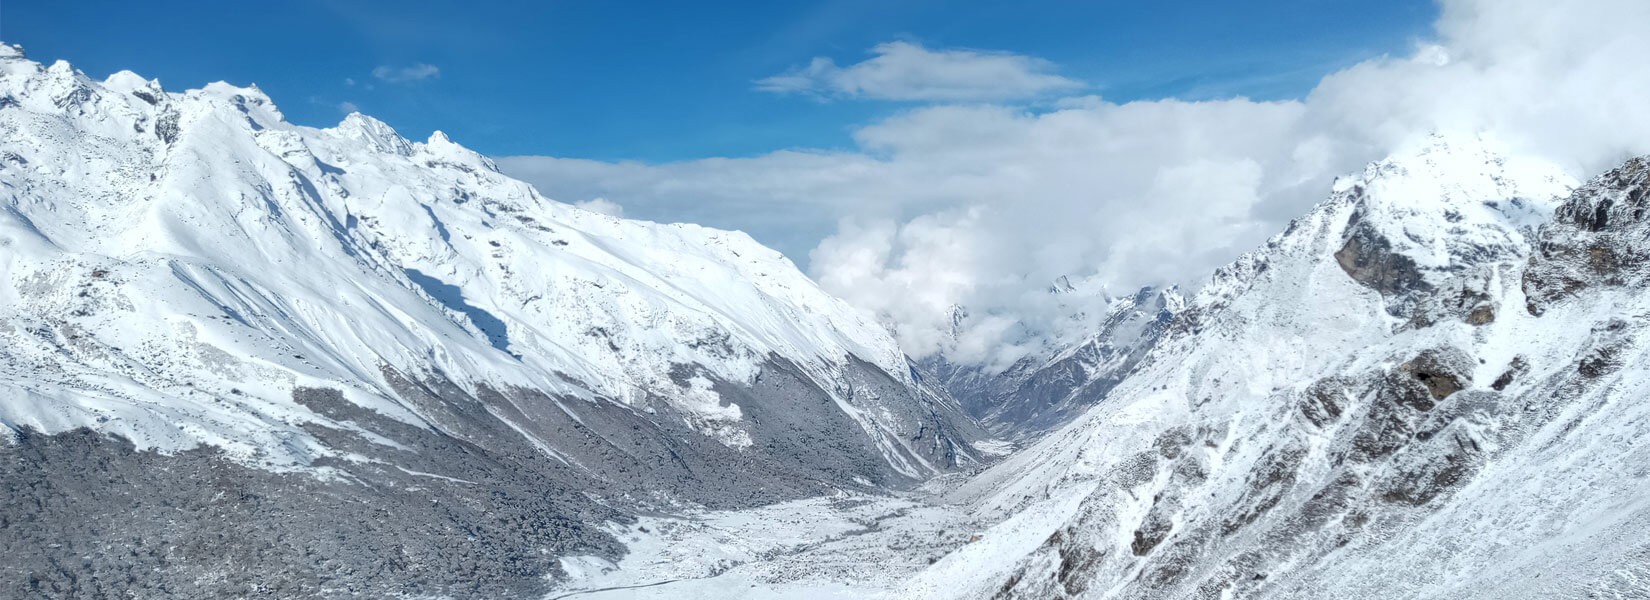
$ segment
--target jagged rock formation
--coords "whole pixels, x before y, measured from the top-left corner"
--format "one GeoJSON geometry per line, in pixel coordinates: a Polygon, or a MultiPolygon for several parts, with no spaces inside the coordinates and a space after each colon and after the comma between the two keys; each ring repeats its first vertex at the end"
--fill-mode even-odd
{"type": "Polygon", "coordinates": [[[1534,315],[1542,315],[1553,304],[1603,288],[1619,289],[1643,286],[1650,257],[1644,244],[1645,221],[1650,208],[1650,162],[1643,158],[1636,158],[1590,182],[1555,211],[1552,222],[1543,228],[1536,255],[1524,273],[1523,289],[1528,299],[1527,310],[1534,315]]]}

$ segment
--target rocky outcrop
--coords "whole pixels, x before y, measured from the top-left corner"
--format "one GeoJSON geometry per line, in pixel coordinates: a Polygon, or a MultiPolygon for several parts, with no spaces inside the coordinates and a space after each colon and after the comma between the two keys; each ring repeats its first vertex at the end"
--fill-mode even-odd
{"type": "Polygon", "coordinates": [[[1419,267],[1413,259],[1407,255],[1394,251],[1391,243],[1376,230],[1364,223],[1361,212],[1354,213],[1347,228],[1348,232],[1345,243],[1334,254],[1337,264],[1351,278],[1389,298],[1401,298],[1412,293],[1429,291],[1431,287],[1421,273],[1419,267]]]}
{"type": "Polygon", "coordinates": [[[1523,289],[1528,299],[1526,308],[1533,315],[1543,314],[1554,304],[1575,296],[1590,288],[1642,287],[1650,273],[1650,240],[1645,237],[1650,228],[1650,159],[1636,158],[1598,178],[1579,190],[1555,211],[1552,222],[1542,226],[1535,256],[1523,275],[1523,289]]]}

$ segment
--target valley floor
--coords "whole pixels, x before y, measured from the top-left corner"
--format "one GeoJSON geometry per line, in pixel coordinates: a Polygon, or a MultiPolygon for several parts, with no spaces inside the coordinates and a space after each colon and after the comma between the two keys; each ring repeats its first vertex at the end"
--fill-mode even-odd
{"type": "Polygon", "coordinates": [[[643,517],[637,524],[615,527],[613,532],[631,551],[617,564],[595,558],[564,559],[563,564],[570,577],[544,600],[574,599],[585,600],[626,598],[699,599],[873,598],[887,595],[920,570],[973,539],[990,524],[973,519],[963,507],[941,503],[943,489],[958,480],[947,477],[920,490],[896,496],[846,494],[801,500],[741,511],[704,512],[687,515],[643,517]]]}

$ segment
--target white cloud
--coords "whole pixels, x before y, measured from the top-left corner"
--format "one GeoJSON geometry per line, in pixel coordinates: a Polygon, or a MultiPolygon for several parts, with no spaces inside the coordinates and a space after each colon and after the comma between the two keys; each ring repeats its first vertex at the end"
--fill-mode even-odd
{"type": "Polygon", "coordinates": [[[1192,283],[1265,239],[1325,196],[1332,180],[1430,131],[1486,132],[1521,152],[1559,161],[1579,176],[1592,175],[1632,154],[1650,152],[1650,72],[1640,64],[1650,53],[1650,4],[1639,0],[1594,0],[1558,4],[1528,0],[1445,0],[1434,40],[1403,57],[1380,57],[1329,75],[1303,100],[1282,102],[1165,100],[1117,104],[1090,97],[1069,99],[1042,113],[1001,106],[928,106],[862,127],[854,134],[858,149],[847,152],[785,151],[744,159],[711,159],[654,165],[526,157],[503,159],[500,164],[554,196],[615,198],[642,218],[689,220],[746,230],[796,257],[809,255],[809,270],[826,288],[886,318],[913,355],[943,352],[958,360],[995,364],[1011,360],[1083,308],[1044,291],[1060,275],[1104,280],[1115,295],[1145,284],[1192,283]],[[951,305],[967,306],[971,315],[957,336],[952,336],[951,305]]]}
{"type": "Polygon", "coordinates": [[[348,113],[352,113],[359,112],[359,106],[353,102],[347,101],[338,103],[337,107],[341,112],[348,113]]]}
{"type": "Polygon", "coordinates": [[[1054,65],[1042,59],[1009,53],[971,50],[929,50],[918,44],[906,42],[888,42],[872,48],[873,58],[843,68],[827,57],[816,57],[805,67],[757,81],[757,88],[767,92],[812,94],[824,97],[835,96],[895,100],[949,101],[1002,100],[1034,97],[1053,92],[1070,91],[1084,86],[1079,82],[1053,74],[1054,65]]]}
{"type": "Polygon", "coordinates": [[[373,77],[389,83],[399,83],[416,82],[439,77],[440,69],[433,65],[421,63],[405,67],[378,66],[372,72],[373,77]]]}
{"type": "Polygon", "coordinates": [[[597,197],[590,200],[574,203],[575,206],[588,211],[615,217],[624,217],[624,210],[623,206],[617,203],[601,197],[597,197]]]}

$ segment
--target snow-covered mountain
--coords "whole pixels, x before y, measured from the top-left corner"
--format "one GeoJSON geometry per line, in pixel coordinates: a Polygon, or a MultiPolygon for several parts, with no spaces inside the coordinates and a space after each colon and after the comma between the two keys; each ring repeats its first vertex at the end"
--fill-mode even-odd
{"type": "MultiPolygon", "coordinates": [[[[1185,301],[1178,288],[1157,289],[1148,287],[1122,298],[1108,298],[1106,314],[1089,330],[1085,319],[1073,319],[1072,327],[1080,328],[1074,342],[1045,351],[1029,353],[1004,369],[952,363],[940,354],[920,361],[924,369],[935,375],[961,404],[964,410],[998,435],[1011,439],[1029,439],[1069,422],[1106,397],[1111,388],[1131,373],[1145,353],[1152,348],[1185,301]]],[[[1063,282],[1052,290],[1056,293],[1084,293],[1063,282]]]]}
{"type": "Polygon", "coordinates": [[[622,549],[597,527],[642,506],[738,507],[847,489],[897,488],[973,462],[979,430],[942,390],[921,382],[886,330],[820,289],[782,256],[737,232],[617,219],[548,200],[438,132],[424,142],[408,142],[383,123],[355,113],[330,130],[291,125],[262,91],[219,83],[177,94],[127,71],[96,82],[62,61],[46,67],[0,45],[0,419],[11,441],[3,471],[14,508],[47,497],[34,511],[8,510],[0,544],[9,558],[26,547],[57,549],[0,569],[20,589],[118,595],[118,582],[89,576],[145,568],[146,560],[117,561],[97,542],[119,534],[142,540],[132,553],[188,566],[166,584],[185,596],[275,583],[294,593],[386,591],[372,586],[400,580],[400,592],[501,591],[536,587],[566,552],[616,556],[622,549]],[[178,554],[176,547],[242,553],[226,564],[178,554]],[[32,571],[43,563],[83,564],[85,568],[32,571]],[[136,509],[106,495],[140,493],[136,509]],[[230,526],[241,543],[212,545],[230,526]],[[329,548],[329,564],[299,558],[329,548]],[[253,579],[247,569],[283,567],[253,579]],[[95,483],[126,479],[120,490],[95,483]]]}
{"type": "Polygon", "coordinates": [[[1491,138],[1436,135],[1337,183],[1330,197],[1266,244],[1222,269],[1188,298],[1175,287],[1118,298],[1005,369],[909,362],[882,326],[818,288],[781,256],[738,233],[617,219],[552,202],[439,133],[419,144],[360,114],[328,130],[291,125],[259,90],[220,84],[176,94],[126,71],[95,82],[63,62],[46,67],[0,45],[0,419],[9,440],[0,451],[0,594],[9,597],[521,597],[556,591],[593,597],[728,597],[784,593],[907,598],[1359,598],[1650,597],[1650,345],[1650,159],[1634,159],[1582,186],[1552,164],[1510,156],[1491,138]],[[1026,447],[973,476],[987,435],[973,417],[1026,447]],[[925,482],[949,503],[885,494],[925,482]]]}
{"type": "Polygon", "coordinates": [[[1026,598],[1371,598],[1646,597],[1650,589],[1650,439],[1650,380],[1643,334],[1650,328],[1649,162],[1638,158],[1578,189],[1559,169],[1537,161],[1504,158],[1493,143],[1470,136],[1436,137],[1337,183],[1333,196],[1260,248],[1218,272],[1176,317],[1139,366],[1083,417],[974,479],[956,497],[1003,521],[919,576],[902,592],[909,597],[1026,598]]]}
{"type": "MultiPolygon", "coordinates": [[[[644,535],[644,556],[574,588],[593,598],[848,597],[923,598],[1650,598],[1650,407],[1639,401],[1650,389],[1643,334],[1649,325],[1650,159],[1636,159],[1580,188],[1562,170],[1540,161],[1510,158],[1492,139],[1440,135],[1338,182],[1331,197],[1265,245],[1221,270],[1192,297],[1151,319],[1156,332],[1143,338],[1136,327],[1097,327],[1075,346],[1130,347],[1131,364],[1103,386],[1086,373],[1067,381],[1095,381],[1095,393],[1067,396],[1091,406],[1078,418],[975,476],[940,478],[928,488],[945,494],[939,507],[852,502],[854,513],[802,503],[786,509],[784,518],[723,513],[705,521],[713,539],[742,539],[720,556],[741,555],[731,566],[694,561],[702,542],[683,534],[644,535]],[[752,533],[752,518],[785,530],[773,539],[752,533]],[[787,552],[778,544],[817,530],[809,543],[787,552]],[[848,517],[867,526],[842,532],[848,517]]],[[[1012,370],[1000,382],[982,374],[981,385],[1023,386],[1012,370]]],[[[1149,306],[1150,292],[1119,303],[1149,306]]],[[[1031,361],[1033,374],[1057,362],[1031,361]]],[[[1030,407],[1049,408],[1033,394],[1030,407]]]]}

